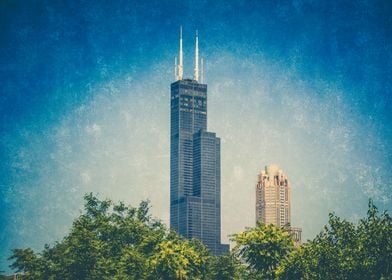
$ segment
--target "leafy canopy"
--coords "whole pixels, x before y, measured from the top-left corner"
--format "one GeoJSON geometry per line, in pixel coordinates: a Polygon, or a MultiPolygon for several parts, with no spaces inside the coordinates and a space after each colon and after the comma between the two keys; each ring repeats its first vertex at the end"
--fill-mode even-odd
{"type": "Polygon", "coordinates": [[[386,211],[380,215],[374,204],[370,201],[366,218],[360,219],[357,224],[342,219],[330,213],[328,225],[320,233],[315,239],[292,252],[287,259],[283,260],[277,270],[277,276],[281,279],[358,279],[392,279],[392,220],[386,211]]]}
{"type": "Polygon", "coordinates": [[[143,200],[137,208],[106,200],[100,200],[88,193],[85,197],[85,211],[74,222],[68,235],[52,246],[46,245],[42,252],[37,253],[30,249],[15,249],[10,259],[13,260],[12,268],[21,273],[22,279],[75,279],[154,280],[189,279],[212,280],[269,279],[338,279],[392,279],[392,218],[385,212],[380,214],[370,200],[367,216],[355,224],[331,214],[328,223],[315,239],[300,246],[295,246],[290,234],[284,229],[258,223],[256,227],[234,235],[233,239],[236,243],[232,253],[216,257],[211,256],[208,250],[197,240],[187,240],[170,231],[159,221],[152,219],[149,213],[149,203],[143,200]]]}
{"type": "Polygon", "coordinates": [[[285,230],[272,225],[266,225],[258,222],[256,227],[234,235],[233,241],[237,242],[233,252],[248,265],[249,271],[249,277],[257,279],[273,279],[275,276],[275,269],[283,258],[294,249],[294,243],[289,233],[285,230]]]}
{"type": "Polygon", "coordinates": [[[25,249],[15,249],[10,259],[15,260],[11,266],[19,272],[23,272],[23,279],[113,279],[117,280],[128,279],[200,279],[205,268],[208,257],[208,251],[199,242],[192,240],[185,240],[174,233],[167,230],[161,222],[153,219],[149,214],[149,203],[143,200],[137,208],[126,206],[122,203],[115,204],[109,200],[100,200],[88,193],[85,197],[85,213],[75,220],[69,233],[62,241],[58,242],[52,247],[46,245],[42,252],[36,253],[29,248],[25,249]]]}

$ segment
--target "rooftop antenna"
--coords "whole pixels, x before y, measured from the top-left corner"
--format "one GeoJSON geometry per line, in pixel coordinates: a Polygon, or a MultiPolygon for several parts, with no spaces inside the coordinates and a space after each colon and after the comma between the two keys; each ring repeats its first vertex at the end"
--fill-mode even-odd
{"type": "Polygon", "coordinates": [[[183,76],[183,57],[182,40],[182,26],[180,26],[180,48],[179,57],[178,74],[178,80],[182,80],[183,76]]]}
{"type": "Polygon", "coordinates": [[[178,65],[177,67],[177,56],[175,56],[175,60],[174,73],[175,79],[178,80],[178,76],[177,69],[178,65]]]}
{"type": "Polygon", "coordinates": [[[198,40],[198,32],[196,29],[196,34],[195,51],[195,70],[194,68],[195,74],[195,80],[198,81],[199,81],[199,57],[198,40]]]}
{"type": "Polygon", "coordinates": [[[203,62],[203,58],[201,58],[201,70],[200,68],[201,72],[200,70],[201,78],[201,83],[204,83],[204,75],[203,62]]]}

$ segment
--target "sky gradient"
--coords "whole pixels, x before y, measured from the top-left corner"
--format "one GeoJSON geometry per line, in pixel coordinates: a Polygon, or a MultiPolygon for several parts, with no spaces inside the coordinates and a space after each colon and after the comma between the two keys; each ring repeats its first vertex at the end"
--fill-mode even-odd
{"type": "Polygon", "coordinates": [[[392,1],[157,1],[10,1],[0,2],[0,270],[7,270],[7,260],[12,248],[31,247],[38,250],[64,236],[83,207],[83,195],[89,192],[98,193],[101,198],[109,198],[137,205],[141,199],[151,199],[153,215],[169,223],[169,131],[170,83],[174,81],[174,58],[177,54],[179,26],[183,25],[185,77],[193,74],[194,34],[198,28],[200,52],[205,61],[205,80],[208,85],[208,127],[222,139],[222,242],[228,242],[227,235],[254,225],[255,213],[254,190],[258,173],[266,164],[277,163],[292,182],[292,224],[303,228],[304,239],[313,238],[327,221],[329,211],[353,221],[366,213],[368,199],[372,198],[380,209],[392,211],[392,1]]]}

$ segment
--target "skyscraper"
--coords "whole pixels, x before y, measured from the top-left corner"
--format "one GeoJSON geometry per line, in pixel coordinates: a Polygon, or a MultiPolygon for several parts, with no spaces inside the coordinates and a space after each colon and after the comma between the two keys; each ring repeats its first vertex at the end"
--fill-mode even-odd
{"type": "Polygon", "coordinates": [[[198,55],[198,37],[196,33],[195,64],[195,75],[193,79],[183,79],[183,70],[182,30],[180,36],[180,49],[179,64],[175,69],[176,81],[171,84],[171,110],[170,175],[170,227],[186,238],[199,238],[211,251],[215,255],[221,254],[229,249],[228,245],[221,244],[220,162],[220,140],[215,133],[207,132],[207,85],[199,82],[198,55]]]}
{"type": "Polygon", "coordinates": [[[258,181],[256,185],[256,221],[260,221],[266,224],[272,224],[279,227],[285,227],[290,231],[293,236],[295,241],[300,242],[301,240],[301,229],[291,227],[291,186],[286,176],[280,168],[276,165],[270,165],[265,167],[265,170],[261,171],[258,177],[258,181]]]}

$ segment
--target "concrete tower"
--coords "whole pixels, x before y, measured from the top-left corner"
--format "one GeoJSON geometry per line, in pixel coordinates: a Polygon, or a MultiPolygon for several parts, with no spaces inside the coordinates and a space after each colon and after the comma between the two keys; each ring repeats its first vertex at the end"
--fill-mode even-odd
{"type": "Polygon", "coordinates": [[[258,181],[256,185],[256,221],[260,221],[265,224],[272,224],[279,227],[285,227],[291,232],[296,242],[301,242],[301,234],[302,230],[299,228],[295,228],[291,227],[291,185],[288,179],[281,169],[276,165],[270,165],[265,167],[265,170],[261,171],[258,176],[258,181]]]}

